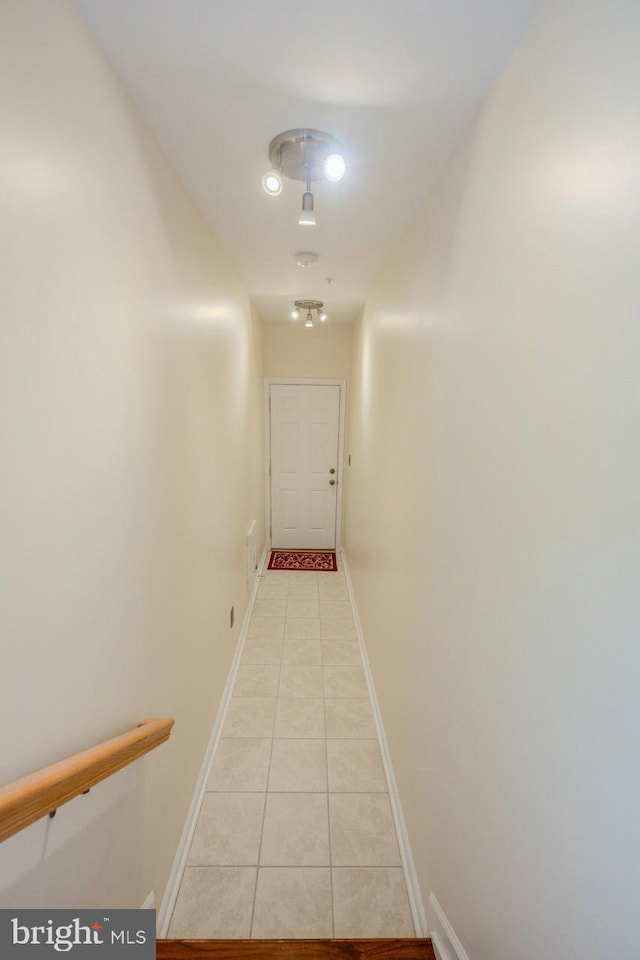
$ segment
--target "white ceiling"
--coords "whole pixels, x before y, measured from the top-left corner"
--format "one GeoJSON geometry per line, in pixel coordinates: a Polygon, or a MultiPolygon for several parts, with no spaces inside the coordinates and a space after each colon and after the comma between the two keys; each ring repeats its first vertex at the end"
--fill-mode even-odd
{"type": "Polygon", "coordinates": [[[459,140],[540,5],[540,0],[327,0],[307,4],[290,0],[75,0],[191,194],[235,262],[254,303],[265,320],[286,320],[294,297],[324,299],[332,322],[351,322],[367,296],[375,275],[409,226],[451,150],[459,140]],[[319,128],[336,136],[343,144],[348,169],[341,183],[315,183],[317,227],[300,227],[297,222],[304,184],[287,180],[280,198],[267,197],[260,180],[268,165],[268,143],[276,134],[293,127],[319,128]],[[294,253],[306,249],[319,253],[318,265],[304,270],[295,265],[294,253]]]}

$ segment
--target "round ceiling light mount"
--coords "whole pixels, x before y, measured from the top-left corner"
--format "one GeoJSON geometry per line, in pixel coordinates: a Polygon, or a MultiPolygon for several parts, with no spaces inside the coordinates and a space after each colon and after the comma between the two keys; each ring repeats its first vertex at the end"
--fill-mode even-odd
{"type": "MultiPolygon", "coordinates": [[[[325,165],[329,158],[337,156],[344,166],[340,143],[333,135],[315,129],[297,128],[282,133],[273,138],[269,145],[269,160],[274,168],[280,170],[285,177],[305,182],[322,180],[326,176],[325,165]]],[[[330,169],[336,169],[337,160],[331,160],[330,169]]]]}

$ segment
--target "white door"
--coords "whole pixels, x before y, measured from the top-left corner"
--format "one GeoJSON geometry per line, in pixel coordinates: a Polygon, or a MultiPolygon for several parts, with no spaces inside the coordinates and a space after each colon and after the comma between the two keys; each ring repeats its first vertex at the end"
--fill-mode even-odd
{"type": "Polygon", "coordinates": [[[340,398],[340,385],[270,384],[271,481],[271,522],[273,547],[289,549],[334,549],[336,545],[336,531],[340,398]]]}

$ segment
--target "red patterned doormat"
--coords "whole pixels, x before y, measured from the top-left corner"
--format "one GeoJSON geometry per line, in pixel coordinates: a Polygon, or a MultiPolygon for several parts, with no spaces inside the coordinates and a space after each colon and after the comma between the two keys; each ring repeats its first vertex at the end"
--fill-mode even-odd
{"type": "Polygon", "coordinates": [[[278,550],[272,550],[267,570],[323,571],[338,571],[335,551],[278,550]]]}

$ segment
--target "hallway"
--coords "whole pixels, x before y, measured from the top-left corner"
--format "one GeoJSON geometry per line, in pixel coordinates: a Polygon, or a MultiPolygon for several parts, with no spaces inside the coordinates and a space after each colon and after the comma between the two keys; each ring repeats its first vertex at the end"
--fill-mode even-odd
{"type": "Polygon", "coordinates": [[[346,580],[340,565],[337,573],[265,571],[262,576],[232,696],[208,780],[206,791],[169,932],[175,938],[320,938],[413,937],[414,933],[382,761],[346,580]]]}
{"type": "Polygon", "coordinates": [[[0,708],[5,735],[0,783],[10,783],[133,729],[145,718],[174,718],[169,742],[1,844],[0,905],[3,909],[157,908],[162,934],[235,937],[410,935],[430,936],[458,960],[637,960],[640,935],[639,643],[640,487],[640,4],[625,0],[515,0],[302,5],[231,0],[4,0],[0,5],[0,272],[0,433],[2,437],[0,708]],[[264,574],[241,664],[241,625],[247,623],[247,532],[252,524],[256,557],[271,540],[265,501],[269,463],[267,385],[299,381],[345,382],[339,547],[349,569],[321,576],[264,574]],[[343,180],[285,181],[280,196],[263,190],[273,140],[295,124],[336,137],[347,154],[343,180]],[[366,688],[369,667],[393,765],[392,807],[401,811],[402,871],[366,688]],[[210,734],[228,698],[232,666],[239,676],[206,792],[210,734]],[[205,798],[195,838],[184,829],[196,783],[205,798]],[[329,318],[307,327],[300,301],[321,303],[329,318]],[[347,608],[346,582],[358,604],[354,622],[347,608]],[[365,637],[367,664],[360,664],[356,633],[365,637]]]}

